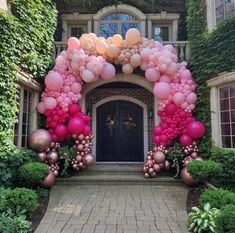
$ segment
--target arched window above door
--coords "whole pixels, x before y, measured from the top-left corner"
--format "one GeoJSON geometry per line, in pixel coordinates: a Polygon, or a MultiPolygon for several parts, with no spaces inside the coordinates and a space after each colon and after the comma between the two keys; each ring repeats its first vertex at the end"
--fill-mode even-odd
{"type": "Polygon", "coordinates": [[[116,13],[113,13],[108,15],[104,17],[99,21],[100,25],[99,31],[99,35],[103,37],[107,38],[114,35],[115,34],[119,34],[123,36],[124,38],[128,29],[133,28],[138,28],[136,29],[140,30],[140,23],[138,19],[132,15],[126,13],[120,12],[116,13]]]}

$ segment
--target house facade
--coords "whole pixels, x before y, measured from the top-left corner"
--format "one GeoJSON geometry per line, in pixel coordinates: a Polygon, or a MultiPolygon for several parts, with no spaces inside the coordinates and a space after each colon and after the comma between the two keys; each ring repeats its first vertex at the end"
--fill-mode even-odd
{"type": "MultiPolygon", "coordinates": [[[[83,96],[79,103],[83,111],[91,115],[92,119],[92,130],[94,134],[94,140],[93,153],[97,161],[104,162],[143,162],[147,152],[152,148],[152,128],[159,123],[158,110],[158,104],[152,93],[152,85],[145,79],[142,71],[136,70],[134,74],[126,75],[117,70],[117,76],[111,80],[99,80],[92,84],[87,83],[83,90],[83,96]]],[[[189,42],[186,35],[186,5],[185,0],[159,1],[154,4],[150,1],[130,1],[124,4],[119,3],[111,5],[104,2],[89,6],[57,0],[58,18],[58,27],[54,49],[54,58],[65,49],[67,39],[72,36],[79,38],[83,33],[93,32],[99,36],[107,38],[117,33],[125,37],[126,31],[130,28],[137,28],[143,37],[156,40],[166,44],[172,44],[176,49],[179,60],[188,62],[190,58],[189,42]]],[[[208,81],[208,85],[211,89],[211,110],[212,138],[216,146],[235,148],[235,72],[221,74],[208,81]]],[[[37,128],[37,116],[36,109],[42,86],[32,77],[23,73],[19,73],[19,106],[18,121],[15,125],[14,143],[20,148],[27,148],[27,138],[30,133],[37,128]]],[[[209,31],[213,31],[218,23],[235,14],[235,2],[231,0],[206,0],[206,6],[205,13],[207,17],[207,26],[209,31]]],[[[5,1],[0,1],[0,8],[10,11],[5,1]]]]}

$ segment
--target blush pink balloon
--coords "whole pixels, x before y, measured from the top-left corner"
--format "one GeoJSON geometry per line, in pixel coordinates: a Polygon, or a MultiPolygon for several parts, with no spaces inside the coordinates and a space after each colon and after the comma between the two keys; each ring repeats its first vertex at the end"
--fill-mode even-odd
{"type": "Polygon", "coordinates": [[[61,124],[60,124],[56,126],[54,130],[55,135],[59,138],[63,139],[67,137],[68,135],[68,129],[65,125],[61,124]]]}
{"type": "Polygon", "coordinates": [[[83,81],[87,82],[88,83],[93,82],[95,78],[94,74],[90,71],[88,70],[84,70],[82,73],[82,77],[83,81]]]}
{"type": "Polygon", "coordinates": [[[153,82],[159,81],[158,80],[160,76],[160,72],[158,71],[154,68],[148,68],[145,73],[145,76],[148,81],[153,82]]]}
{"type": "Polygon", "coordinates": [[[170,88],[169,84],[168,84],[164,82],[161,82],[157,83],[154,87],[153,92],[155,96],[161,100],[163,99],[167,99],[170,94],[171,91],[170,88]]]}
{"type": "Polygon", "coordinates": [[[71,133],[78,134],[83,132],[85,125],[84,121],[82,119],[75,117],[76,118],[71,118],[73,119],[69,120],[68,125],[68,129],[71,133]]]}
{"type": "Polygon", "coordinates": [[[148,61],[151,54],[151,50],[148,48],[146,48],[141,51],[141,56],[142,60],[147,61],[148,61]]]}
{"type": "Polygon", "coordinates": [[[182,79],[188,79],[192,77],[191,72],[190,71],[186,69],[186,70],[180,72],[180,75],[182,79]]]}
{"type": "Polygon", "coordinates": [[[71,50],[75,50],[75,49],[79,50],[80,46],[80,41],[75,37],[70,37],[67,42],[69,50],[70,49],[71,50]]]}
{"type": "Polygon", "coordinates": [[[191,92],[186,98],[186,101],[190,104],[194,104],[195,103],[197,99],[197,95],[195,93],[191,92]]]}
{"type": "Polygon", "coordinates": [[[80,93],[82,89],[82,87],[80,83],[76,82],[74,82],[71,86],[71,91],[76,94],[80,93]]]}
{"type": "Polygon", "coordinates": [[[42,114],[44,114],[46,109],[44,102],[41,102],[37,104],[37,111],[42,114]]]}
{"type": "Polygon", "coordinates": [[[101,73],[101,77],[106,80],[111,80],[116,75],[116,71],[113,65],[109,63],[107,63],[104,67],[101,73]]]}
{"type": "Polygon", "coordinates": [[[188,146],[192,144],[193,142],[192,138],[188,135],[186,134],[185,134],[181,136],[180,139],[180,143],[184,146],[188,146]]]}
{"type": "Polygon", "coordinates": [[[185,98],[184,94],[180,92],[178,92],[174,94],[173,99],[173,100],[176,105],[180,105],[184,102],[185,98]]]}
{"type": "Polygon", "coordinates": [[[57,105],[57,100],[56,102],[55,98],[51,97],[47,97],[44,102],[45,106],[45,108],[50,110],[55,108],[57,105]]]}
{"type": "Polygon", "coordinates": [[[199,121],[192,121],[192,122],[188,124],[187,130],[189,134],[192,138],[196,138],[196,139],[201,137],[203,136],[205,132],[205,128],[204,124],[199,121]]]}
{"type": "Polygon", "coordinates": [[[60,73],[54,71],[50,71],[45,78],[45,83],[48,89],[53,90],[59,90],[63,85],[63,79],[61,75],[60,74],[60,73]]]}
{"type": "Polygon", "coordinates": [[[170,83],[171,81],[170,77],[167,75],[162,75],[159,80],[161,82],[163,82],[170,83]]]}

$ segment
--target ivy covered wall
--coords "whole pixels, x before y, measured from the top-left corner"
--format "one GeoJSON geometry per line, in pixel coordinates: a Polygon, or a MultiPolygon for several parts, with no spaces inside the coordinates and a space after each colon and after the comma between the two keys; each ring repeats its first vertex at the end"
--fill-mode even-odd
{"type": "Polygon", "coordinates": [[[52,61],[52,48],[54,40],[53,37],[56,26],[56,9],[52,0],[10,0],[9,2],[11,7],[12,15],[0,9],[0,158],[5,156],[13,152],[15,148],[13,144],[13,126],[16,119],[17,105],[17,93],[16,89],[17,85],[17,72],[21,70],[27,73],[31,74],[39,80],[42,79],[50,66],[52,61]]]}
{"type": "Polygon", "coordinates": [[[210,92],[209,87],[207,87],[206,81],[216,76],[222,72],[235,70],[235,17],[230,18],[221,23],[210,33],[206,30],[206,8],[204,0],[187,0],[187,27],[188,37],[190,41],[191,56],[190,61],[190,67],[193,73],[193,76],[198,85],[197,92],[198,97],[196,111],[196,115],[197,119],[205,123],[207,130],[207,134],[201,139],[200,148],[203,157],[210,157],[210,149],[212,145],[211,139],[210,108],[210,92]]]}

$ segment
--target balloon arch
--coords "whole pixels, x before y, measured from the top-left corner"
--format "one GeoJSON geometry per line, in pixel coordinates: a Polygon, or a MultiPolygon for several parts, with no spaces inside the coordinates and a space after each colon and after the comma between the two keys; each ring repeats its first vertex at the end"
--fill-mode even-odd
{"type": "MultiPolygon", "coordinates": [[[[158,115],[160,116],[161,123],[153,128],[153,142],[157,145],[148,154],[143,168],[145,177],[156,177],[157,173],[163,168],[169,168],[169,164],[166,160],[165,154],[167,153],[166,148],[173,140],[179,137],[181,145],[190,153],[187,159],[200,159],[198,156],[196,142],[204,133],[205,129],[204,125],[193,117],[192,112],[194,110],[197,97],[195,93],[196,85],[192,77],[191,73],[186,67],[186,63],[179,63],[175,50],[172,45],[164,45],[151,39],[141,38],[140,33],[137,29],[132,28],[128,30],[124,39],[117,34],[107,39],[101,37],[97,37],[94,33],[84,34],[78,39],[74,37],[69,38],[68,43],[68,49],[60,53],[56,59],[54,68],[49,72],[45,78],[45,83],[46,87],[41,96],[41,101],[37,107],[38,112],[46,116],[46,126],[47,130],[37,130],[31,134],[29,139],[30,147],[38,151],[40,160],[49,164],[51,173],[57,176],[59,168],[57,151],[59,144],[69,142],[76,150],[76,155],[71,161],[72,168],[76,170],[82,170],[94,162],[94,158],[91,154],[92,138],[93,137],[90,125],[91,117],[82,112],[78,102],[82,96],[82,88],[84,84],[94,82],[100,79],[110,80],[115,77],[116,73],[115,68],[112,64],[121,65],[124,74],[130,74],[138,67],[145,72],[145,78],[153,84],[153,95],[158,99],[159,107],[158,115]]],[[[185,174],[182,178],[190,181],[190,177],[185,168],[181,174],[185,174]]]]}

